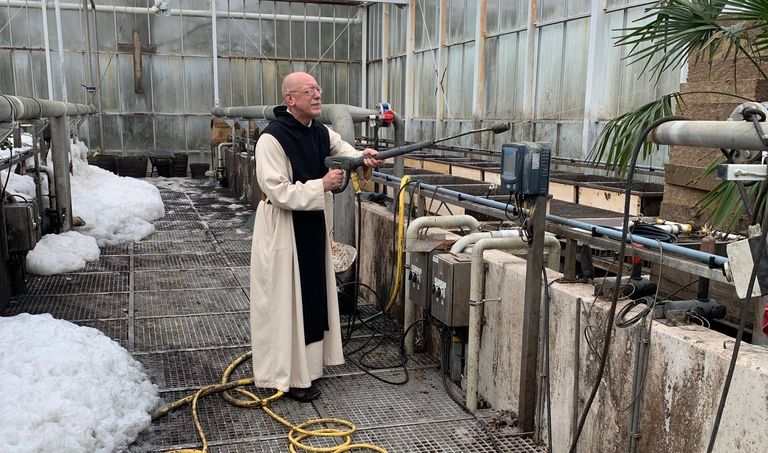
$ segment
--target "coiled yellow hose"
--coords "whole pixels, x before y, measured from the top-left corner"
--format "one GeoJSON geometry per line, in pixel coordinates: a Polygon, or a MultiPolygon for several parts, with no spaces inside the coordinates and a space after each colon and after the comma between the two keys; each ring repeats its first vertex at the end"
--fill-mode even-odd
{"type": "Polygon", "coordinates": [[[270,397],[262,399],[241,387],[254,384],[254,378],[247,378],[229,382],[229,377],[234,370],[252,355],[250,351],[233,360],[224,372],[220,383],[208,385],[201,388],[195,393],[168,405],[155,412],[152,416],[153,422],[173,411],[191,403],[194,422],[198,434],[202,442],[202,449],[186,449],[174,450],[174,453],[208,453],[209,449],[208,443],[197,413],[197,405],[200,398],[217,393],[222,393],[225,400],[233,406],[245,408],[260,408],[277,421],[290,429],[288,435],[290,453],[296,453],[300,450],[317,453],[342,453],[354,450],[366,450],[382,453],[387,453],[387,449],[371,444],[352,444],[352,436],[356,429],[355,425],[346,420],[331,418],[314,419],[300,424],[294,425],[271,410],[268,405],[282,397],[285,392],[278,391],[270,397]],[[343,439],[343,444],[327,447],[314,447],[301,442],[312,437],[333,437],[343,439]],[[334,425],[342,428],[324,427],[312,430],[306,428],[316,425],[334,425]],[[246,399],[237,398],[229,392],[233,390],[248,398],[246,399]]]}

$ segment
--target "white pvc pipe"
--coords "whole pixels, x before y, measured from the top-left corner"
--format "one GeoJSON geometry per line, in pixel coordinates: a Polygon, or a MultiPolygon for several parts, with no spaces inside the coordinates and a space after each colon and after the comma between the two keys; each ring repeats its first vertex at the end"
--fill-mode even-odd
{"type": "Polygon", "coordinates": [[[41,1],[42,7],[42,14],[43,30],[45,50],[45,55],[47,79],[48,97],[49,100],[53,100],[54,96],[53,91],[53,87],[50,52],[50,46],[48,30],[47,11],[47,0],[41,1]]]}
{"type": "MultiPolygon", "coordinates": [[[[753,123],[745,121],[685,121],[681,120],[664,123],[658,126],[651,132],[650,137],[653,142],[659,144],[686,146],[694,146],[712,148],[756,150],[765,150],[766,146],[756,132],[753,123]]],[[[764,130],[768,127],[768,123],[762,122],[764,130]]]]}
{"type": "Polygon", "coordinates": [[[220,106],[219,93],[218,55],[217,40],[217,23],[216,0],[211,0],[212,40],[213,79],[214,101],[214,106],[216,107],[220,106]]]}
{"type": "MultiPolygon", "coordinates": [[[[345,24],[349,22],[358,23],[361,19],[357,16],[349,19],[345,18],[310,16],[281,14],[259,13],[245,13],[237,12],[237,19],[262,19],[282,21],[301,21],[325,23],[334,23],[345,24]]],[[[149,7],[140,7],[96,4],[95,10],[99,12],[142,14],[152,13],[149,7]]],[[[211,14],[210,10],[204,10],[182,9],[176,8],[170,10],[170,16],[203,17],[209,18],[211,14]]],[[[10,0],[5,1],[11,7],[41,8],[43,1],[10,0]]],[[[64,10],[79,10],[81,5],[69,3],[61,3],[60,8],[64,10]]],[[[227,18],[228,12],[217,12],[216,17],[227,18]]]]}
{"type": "MultiPolygon", "coordinates": [[[[55,13],[57,28],[57,35],[59,59],[60,77],[62,93],[62,99],[65,103],[68,101],[66,76],[65,72],[63,38],[62,32],[61,9],[59,0],[55,0],[55,13]]],[[[79,9],[79,5],[74,5],[75,7],[79,9]]]]}
{"type": "Polygon", "coordinates": [[[481,239],[490,238],[519,237],[521,236],[521,230],[517,229],[512,229],[508,230],[503,230],[484,232],[470,234],[462,237],[454,243],[450,250],[450,253],[455,254],[463,252],[465,248],[475,243],[481,239]]]}
{"type": "MultiPolygon", "coordinates": [[[[411,222],[406,232],[405,245],[405,250],[407,251],[410,245],[418,239],[419,230],[430,227],[449,228],[466,227],[470,229],[470,233],[475,233],[479,231],[480,224],[476,219],[468,215],[454,215],[450,216],[425,216],[417,218],[411,222]]],[[[404,329],[408,329],[415,320],[415,304],[411,303],[410,296],[410,285],[405,283],[404,298],[404,329]]],[[[414,350],[414,337],[415,333],[412,328],[406,335],[404,339],[404,347],[407,355],[413,354],[414,350]]],[[[411,253],[406,252],[405,263],[405,270],[410,269],[411,253]]]]}
{"type": "MultiPolygon", "coordinates": [[[[467,407],[473,412],[477,411],[479,356],[483,310],[484,288],[483,279],[484,275],[483,254],[485,250],[497,249],[502,250],[512,250],[518,253],[528,250],[528,243],[519,236],[512,236],[504,238],[489,238],[481,239],[474,244],[472,249],[469,309],[469,334],[467,348],[467,379],[466,402],[467,407]]],[[[560,243],[552,233],[545,233],[545,249],[549,252],[548,263],[550,267],[558,263],[560,258],[560,243]]]]}

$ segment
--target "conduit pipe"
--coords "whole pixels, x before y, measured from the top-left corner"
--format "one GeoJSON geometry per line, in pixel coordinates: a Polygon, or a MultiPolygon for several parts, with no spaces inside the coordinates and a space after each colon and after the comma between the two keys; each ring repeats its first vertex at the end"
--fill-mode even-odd
{"type": "MultiPolygon", "coordinates": [[[[657,144],[704,147],[711,148],[757,150],[767,150],[766,146],[755,131],[755,127],[751,122],[743,121],[670,121],[657,126],[650,134],[650,139],[657,144]]],[[[763,129],[768,128],[768,123],[763,122],[763,129]]]]}
{"type": "MultiPolygon", "coordinates": [[[[433,227],[444,228],[451,228],[466,227],[470,229],[470,233],[477,233],[480,227],[479,223],[474,217],[467,215],[452,215],[448,216],[425,216],[414,219],[410,224],[406,232],[405,243],[406,258],[405,265],[406,270],[410,269],[411,255],[409,248],[418,238],[419,231],[425,228],[433,227]]],[[[414,330],[407,330],[415,321],[415,304],[411,303],[410,296],[410,285],[405,283],[404,298],[404,327],[407,331],[404,340],[405,351],[408,356],[414,353],[414,330]]]]}
{"type": "MultiPolygon", "coordinates": [[[[263,13],[252,13],[242,12],[232,13],[230,18],[230,12],[222,11],[217,11],[215,16],[220,18],[253,19],[262,19],[282,21],[301,21],[312,22],[345,24],[349,22],[358,24],[361,20],[357,15],[349,19],[344,18],[281,14],[263,13]]],[[[144,7],[97,4],[95,10],[98,12],[141,14],[153,14],[149,7],[144,7]]],[[[204,10],[172,8],[170,11],[170,16],[198,17],[211,18],[211,10],[204,10]]],[[[37,1],[13,0],[6,0],[6,4],[12,7],[16,7],[41,8],[45,2],[37,1]]],[[[81,5],[70,3],[59,3],[60,10],[79,10],[81,5]]]]}
{"type": "Polygon", "coordinates": [[[455,254],[461,253],[465,248],[472,245],[481,239],[492,238],[521,237],[521,230],[517,229],[509,229],[507,230],[503,230],[483,232],[469,234],[462,237],[454,243],[450,250],[450,253],[455,254]]]}
{"type": "Polygon", "coordinates": [[[28,97],[5,95],[0,95],[0,123],[28,119],[38,119],[44,117],[50,117],[73,116],[96,113],[97,109],[92,105],[46,100],[28,97]]]}
{"type": "MultiPolygon", "coordinates": [[[[483,252],[487,250],[511,250],[517,253],[528,252],[529,244],[519,236],[513,236],[504,238],[491,238],[481,239],[473,245],[471,257],[471,271],[469,310],[469,333],[467,349],[467,379],[466,402],[467,407],[473,412],[477,411],[478,393],[478,380],[479,358],[484,297],[484,269],[483,252]]],[[[552,234],[546,233],[550,240],[545,239],[545,248],[549,254],[548,263],[549,267],[559,262],[561,245],[552,234]]]]}
{"type": "MultiPolygon", "coordinates": [[[[666,253],[671,253],[704,263],[712,267],[723,267],[729,262],[726,257],[698,251],[670,243],[663,243],[637,235],[631,235],[631,241],[642,245],[653,250],[661,249],[666,253]]],[[[595,235],[601,235],[616,240],[622,240],[622,232],[617,229],[601,226],[548,214],[545,220],[558,224],[590,232],[595,235]]],[[[488,199],[428,184],[422,183],[419,188],[423,191],[431,191],[454,198],[460,201],[468,201],[504,211],[511,211],[506,203],[488,199]]],[[[399,183],[402,178],[375,171],[374,176],[382,180],[395,183],[399,183]]]]}
{"type": "Polygon", "coordinates": [[[57,34],[58,52],[61,88],[61,95],[64,102],[68,101],[65,60],[64,55],[62,24],[60,2],[59,0],[55,0],[54,4],[55,10],[55,17],[57,28],[57,34]]]}

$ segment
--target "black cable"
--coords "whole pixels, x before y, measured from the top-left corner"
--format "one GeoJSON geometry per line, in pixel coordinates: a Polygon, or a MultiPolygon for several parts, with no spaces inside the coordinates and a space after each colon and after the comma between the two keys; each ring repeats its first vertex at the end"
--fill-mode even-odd
{"type": "Polygon", "coordinates": [[[551,300],[549,289],[550,284],[547,276],[546,266],[542,266],[542,270],[544,281],[544,317],[543,321],[544,355],[543,373],[546,379],[545,384],[546,409],[547,413],[547,433],[548,445],[547,452],[551,453],[555,450],[551,447],[553,443],[552,432],[551,401],[550,380],[550,364],[549,341],[550,304],[551,300]]]}
{"type": "Polygon", "coordinates": [[[655,225],[639,222],[635,222],[629,229],[630,233],[639,235],[649,239],[667,243],[677,243],[678,239],[676,235],[663,230],[655,225]]]}
{"type": "MultiPolygon", "coordinates": [[[[621,287],[621,279],[623,271],[623,266],[619,264],[609,311],[607,318],[603,347],[596,379],[585,405],[568,453],[575,453],[586,419],[601,383],[606,364],[618,299],[621,287]]],[[[636,164],[640,151],[648,135],[659,125],[670,121],[687,119],[680,116],[667,116],[656,120],[642,131],[636,142],[631,156],[627,174],[627,182],[625,192],[625,202],[623,218],[622,238],[618,258],[618,263],[623,263],[626,252],[626,245],[628,236],[630,199],[636,164]]]]}

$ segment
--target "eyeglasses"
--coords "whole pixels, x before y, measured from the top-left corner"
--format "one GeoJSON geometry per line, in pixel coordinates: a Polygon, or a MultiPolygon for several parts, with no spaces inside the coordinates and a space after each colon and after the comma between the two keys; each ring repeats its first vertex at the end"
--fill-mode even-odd
{"type": "Polygon", "coordinates": [[[300,93],[304,93],[312,97],[317,93],[318,95],[322,95],[322,89],[319,87],[310,87],[303,90],[296,90],[291,92],[300,93]]]}

